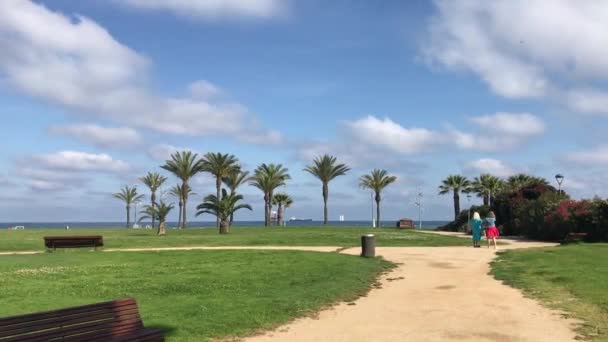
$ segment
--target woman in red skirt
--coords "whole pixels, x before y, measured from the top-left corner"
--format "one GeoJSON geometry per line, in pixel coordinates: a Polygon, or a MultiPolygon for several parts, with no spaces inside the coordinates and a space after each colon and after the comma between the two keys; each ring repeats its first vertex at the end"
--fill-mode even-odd
{"type": "Polygon", "coordinates": [[[485,220],[485,232],[486,238],[488,242],[488,248],[490,248],[490,240],[492,240],[494,247],[495,251],[497,248],[497,244],[496,239],[499,235],[499,231],[497,227],[496,226],[496,219],[495,215],[493,211],[490,211],[487,218],[485,220]]]}

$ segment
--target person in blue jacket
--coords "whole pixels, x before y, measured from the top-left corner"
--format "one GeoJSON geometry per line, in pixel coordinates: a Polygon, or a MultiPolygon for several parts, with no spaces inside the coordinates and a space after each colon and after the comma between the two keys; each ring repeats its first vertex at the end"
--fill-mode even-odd
{"type": "Polygon", "coordinates": [[[469,223],[471,228],[472,234],[473,244],[474,248],[478,248],[480,247],[480,243],[483,227],[483,222],[480,217],[480,215],[478,212],[474,212],[473,217],[469,223]]]}

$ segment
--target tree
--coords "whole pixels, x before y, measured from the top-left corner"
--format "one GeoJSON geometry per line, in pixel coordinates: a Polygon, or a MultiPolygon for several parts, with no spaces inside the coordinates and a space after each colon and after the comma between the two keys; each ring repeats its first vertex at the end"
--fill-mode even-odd
{"type": "MultiPolygon", "coordinates": [[[[202,170],[202,161],[198,159],[198,155],[189,151],[182,151],[180,152],[176,152],[171,155],[171,159],[166,161],[166,163],[160,167],[170,172],[182,181],[182,185],[183,189],[189,189],[189,180],[202,170]]],[[[181,228],[186,228],[187,224],[187,202],[189,193],[185,191],[182,198],[183,204],[181,216],[183,220],[179,223],[181,228]]]]}
{"type": "Polygon", "coordinates": [[[237,203],[243,199],[243,196],[238,194],[229,194],[225,189],[221,189],[221,199],[214,195],[209,195],[205,197],[203,203],[197,206],[197,211],[196,216],[198,216],[207,213],[216,216],[220,221],[219,234],[227,234],[230,230],[230,224],[229,219],[232,214],[241,209],[245,209],[252,210],[251,206],[247,204],[239,204],[237,203]]]}
{"type": "Polygon", "coordinates": [[[264,163],[257,167],[250,181],[250,185],[259,189],[264,193],[265,213],[265,226],[269,226],[271,221],[271,209],[274,192],[277,188],[284,185],[287,180],[291,179],[287,169],[280,164],[266,164],[264,163]]]}
{"type": "Polygon", "coordinates": [[[145,215],[141,217],[140,221],[146,219],[150,218],[153,220],[157,219],[159,222],[159,227],[156,235],[162,236],[166,235],[166,219],[168,215],[175,206],[172,204],[167,204],[161,200],[158,206],[150,205],[146,205],[142,213],[145,215]]]}
{"type": "Polygon", "coordinates": [[[478,178],[476,176],[471,184],[472,191],[476,193],[479,197],[483,198],[483,202],[485,206],[491,206],[492,198],[498,194],[504,187],[504,182],[500,178],[493,176],[489,174],[482,174],[478,178]]]}
{"type": "Polygon", "coordinates": [[[514,175],[507,178],[505,185],[505,189],[512,192],[517,191],[525,187],[532,185],[550,185],[548,181],[541,177],[537,177],[521,173],[520,174],[514,175]]]}
{"type": "Polygon", "coordinates": [[[446,194],[452,191],[453,193],[454,208],[455,220],[457,219],[460,212],[460,192],[468,192],[470,189],[470,184],[469,180],[465,177],[460,175],[450,175],[442,181],[442,183],[439,187],[439,194],[442,195],[446,194]]]}
{"type": "Polygon", "coordinates": [[[381,227],[381,219],[380,210],[381,194],[382,190],[389,185],[398,179],[394,176],[389,176],[387,170],[374,169],[370,174],[362,176],[360,179],[360,187],[374,191],[375,195],[375,199],[377,212],[377,227],[381,227]]]}
{"type": "Polygon", "coordinates": [[[178,184],[169,189],[169,194],[178,199],[179,211],[178,227],[181,227],[182,218],[184,201],[184,197],[189,197],[196,194],[190,187],[188,184],[186,187],[178,184]]]}
{"type": "Polygon", "coordinates": [[[277,223],[280,227],[281,226],[283,225],[284,217],[284,208],[288,208],[293,204],[293,200],[288,194],[284,193],[278,193],[274,195],[274,196],[272,204],[278,206],[277,215],[277,223]]]}
{"type": "Polygon", "coordinates": [[[125,203],[126,207],[126,217],[127,215],[126,223],[126,227],[129,228],[131,224],[130,223],[130,208],[132,204],[143,199],[144,195],[139,195],[135,186],[132,187],[126,186],[121,189],[121,191],[113,194],[113,197],[119,199],[125,203]]]}
{"type": "Polygon", "coordinates": [[[329,193],[329,189],[328,186],[329,182],[339,176],[346,175],[350,168],[344,164],[338,164],[336,157],[326,154],[318,157],[313,161],[313,165],[308,166],[303,170],[317,177],[322,183],[322,192],[324,204],[324,224],[328,224],[328,210],[327,205],[329,193]]]}
{"type": "MultiPolygon", "coordinates": [[[[167,179],[167,178],[155,172],[149,172],[146,176],[140,178],[140,181],[148,187],[151,193],[151,204],[152,209],[156,206],[156,192],[163,184],[167,179]]],[[[155,223],[156,217],[151,215],[152,223],[152,228],[155,228],[155,223]]]]}
{"type": "MultiPolygon", "coordinates": [[[[229,154],[215,153],[206,153],[202,161],[202,171],[207,172],[214,176],[216,180],[216,197],[219,198],[222,184],[222,178],[226,177],[240,169],[237,158],[233,155],[229,154]]],[[[219,230],[220,221],[219,216],[216,223],[219,230]]]]}
{"type": "MultiPolygon", "coordinates": [[[[236,194],[236,190],[242,185],[243,185],[251,180],[251,178],[248,171],[243,171],[240,167],[238,169],[231,173],[227,176],[222,178],[223,183],[230,189],[230,194],[236,194]]],[[[230,225],[232,225],[234,221],[234,215],[231,215],[230,220],[230,225]]]]}

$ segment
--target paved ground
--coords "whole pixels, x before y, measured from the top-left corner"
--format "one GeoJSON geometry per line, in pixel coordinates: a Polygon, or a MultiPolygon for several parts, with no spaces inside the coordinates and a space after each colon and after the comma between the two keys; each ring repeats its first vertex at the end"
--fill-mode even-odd
{"type": "MultiPolygon", "coordinates": [[[[369,295],[356,301],[354,305],[342,304],[322,312],[316,318],[304,318],[265,334],[245,339],[252,342],[279,341],[491,341],[572,341],[576,337],[571,328],[574,322],[561,318],[559,314],[543,307],[533,300],[526,298],[518,291],[502,284],[488,275],[489,263],[494,258],[494,252],[485,248],[477,249],[462,247],[387,247],[378,249],[377,253],[389,260],[402,264],[381,280],[382,288],[372,290],[369,295]]],[[[551,246],[541,243],[510,241],[510,245],[502,248],[517,248],[551,246]]],[[[348,249],[345,253],[358,254],[359,249],[348,249]]]]}

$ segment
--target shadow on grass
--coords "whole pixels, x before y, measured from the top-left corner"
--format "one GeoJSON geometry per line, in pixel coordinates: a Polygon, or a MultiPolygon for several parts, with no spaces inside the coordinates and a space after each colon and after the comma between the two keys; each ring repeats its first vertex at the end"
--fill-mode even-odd
{"type": "Polygon", "coordinates": [[[169,336],[174,335],[174,334],[177,330],[177,328],[172,326],[165,325],[159,324],[153,324],[151,325],[145,325],[145,328],[148,329],[157,329],[163,331],[166,336],[169,336]]]}

